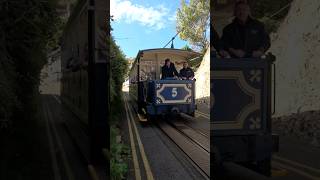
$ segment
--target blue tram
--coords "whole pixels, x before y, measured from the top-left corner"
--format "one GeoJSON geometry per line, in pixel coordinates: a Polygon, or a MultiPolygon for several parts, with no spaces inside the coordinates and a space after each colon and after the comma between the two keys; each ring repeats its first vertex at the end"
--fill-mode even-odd
{"type": "Polygon", "coordinates": [[[137,103],[138,113],[146,115],[147,119],[152,118],[159,115],[163,115],[171,113],[185,113],[193,116],[196,108],[195,101],[195,80],[181,80],[177,78],[165,79],[160,79],[161,75],[161,68],[164,64],[165,59],[169,58],[172,63],[174,63],[178,72],[182,67],[184,62],[199,57],[199,53],[177,49],[161,48],[159,49],[154,49],[140,50],[132,66],[129,76],[129,93],[131,98],[137,103]]]}
{"type": "Polygon", "coordinates": [[[271,167],[270,163],[273,150],[276,150],[278,140],[278,136],[272,134],[271,130],[272,98],[272,66],[275,59],[273,55],[269,54],[263,59],[218,59],[212,56],[210,65],[211,75],[211,121],[211,147],[212,151],[211,160],[213,164],[213,168],[221,167],[222,162],[236,162],[250,167],[256,171],[267,176],[270,176],[271,167]]]}

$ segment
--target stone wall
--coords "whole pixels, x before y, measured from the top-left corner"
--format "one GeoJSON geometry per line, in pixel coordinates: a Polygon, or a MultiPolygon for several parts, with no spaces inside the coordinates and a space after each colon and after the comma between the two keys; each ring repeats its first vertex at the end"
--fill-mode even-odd
{"type": "Polygon", "coordinates": [[[291,8],[287,16],[281,25],[277,33],[272,35],[272,46],[270,51],[277,56],[276,67],[276,112],[275,116],[277,117],[294,113],[320,109],[320,63],[319,59],[320,55],[320,1],[316,0],[307,0],[305,1],[295,0],[292,4],[291,8]]]}
{"type": "Polygon", "coordinates": [[[209,106],[210,104],[210,48],[208,48],[198,69],[195,73],[196,85],[196,97],[197,101],[195,101],[199,104],[203,104],[203,103],[209,106]]]}
{"type": "Polygon", "coordinates": [[[315,146],[320,147],[320,111],[305,111],[307,112],[299,113],[295,113],[287,116],[283,116],[275,118],[274,117],[273,126],[273,131],[279,134],[280,135],[287,135],[296,137],[315,146]]]}
{"type": "Polygon", "coordinates": [[[282,23],[277,33],[272,35],[272,45],[270,51],[277,56],[276,67],[276,113],[273,122],[273,130],[283,135],[290,135],[299,138],[316,146],[319,146],[320,134],[320,65],[319,57],[320,57],[320,0],[294,0],[291,5],[291,8],[287,16],[282,23]]]}

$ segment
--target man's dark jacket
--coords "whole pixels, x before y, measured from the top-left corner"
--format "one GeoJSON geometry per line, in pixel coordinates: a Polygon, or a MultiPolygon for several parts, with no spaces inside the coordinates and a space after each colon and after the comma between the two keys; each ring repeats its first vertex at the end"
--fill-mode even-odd
{"type": "Polygon", "coordinates": [[[180,76],[183,77],[187,78],[188,79],[192,77],[194,77],[194,73],[192,69],[188,67],[186,68],[182,68],[180,71],[180,76]]]}
{"type": "Polygon", "coordinates": [[[264,52],[269,49],[270,45],[270,38],[268,34],[265,30],[264,25],[260,22],[249,17],[247,21],[244,25],[241,25],[237,19],[234,19],[232,23],[228,25],[224,28],[220,43],[224,50],[228,50],[229,48],[240,49],[245,51],[246,53],[245,57],[250,57],[252,56],[252,52],[256,50],[261,50],[264,52]]]}
{"type": "Polygon", "coordinates": [[[160,78],[164,79],[168,77],[174,77],[174,75],[179,76],[179,74],[176,69],[173,63],[172,64],[171,62],[170,67],[167,67],[165,64],[162,68],[162,77],[160,78]]]}
{"type": "Polygon", "coordinates": [[[220,39],[218,34],[212,25],[213,34],[213,38],[212,41],[211,41],[214,48],[218,51],[220,50],[219,46],[220,44],[220,39]]]}

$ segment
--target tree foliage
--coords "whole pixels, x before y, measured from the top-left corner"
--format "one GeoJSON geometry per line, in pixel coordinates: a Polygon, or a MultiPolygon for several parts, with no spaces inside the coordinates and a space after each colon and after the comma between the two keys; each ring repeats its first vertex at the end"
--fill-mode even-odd
{"type": "Polygon", "coordinates": [[[291,0],[250,0],[248,1],[251,7],[252,11],[252,15],[256,18],[257,18],[265,24],[267,32],[272,32],[276,31],[279,26],[281,21],[288,13],[289,9],[290,9],[288,5],[293,1],[291,0]]]}
{"type": "Polygon", "coordinates": [[[209,43],[209,34],[208,34],[210,14],[210,5],[209,0],[190,0],[188,5],[185,0],[181,0],[181,8],[178,9],[177,14],[177,21],[176,28],[180,38],[187,41],[192,45],[194,49],[204,52],[207,47],[208,47],[209,43]]]}
{"type": "Polygon", "coordinates": [[[128,64],[126,60],[125,56],[118,45],[115,42],[114,38],[112,36],[111,38],[110,44],[111,60],[111,103],[114,103],[121,102],[121,97],[122,85],[125,79],[126,72],[128,71],[128,64]]]}
{"type": "Polygon", "coordinates": [[[180,49],[183,49],[181,50],[192,51],[192,49],[187,45],[186,45],[180,49]]]}
{"type": "Polygon", "coordinates": [[[110,140],[111,144],[110,145],[110,152],[111,156],[110,160],[111,176],[112,179],[123,179],[128,170],[128,166],[125,160],[129,154],[127,146],[116,141],[117,137],[120,133],[118,127],[119,119],[123,118],[122,116],[123,111],[122,90],[122,85],[125,80],[126,75],[128,70],[128,64],[123,53],[120,48],[116,43],[112,35],[109,39],[109,45],[111,54],[110,61],[111,68],[110,89],[111,112],[112,112],[110,119],[111,119],[110,140]]]}
{"type": "Polygon", "coordinates": [[[36,107],[34,98],[38,90],[40,72],[43,66],[46,62],[46,56],[47,50],[55,46],[57,40],[53,38],[59,26],[60,21],[59,21],[55,7],[56,3],[55,0],[40,1],[36,0],[2,0],[0,7],[0,16],[2,20],[0,23],[0,55],[1,59],[0,66],[0,96],[1,100],[0,107],[0,119],[3,118],[12,119],[14,115],[20,114],[19,119],[27,118],[26,114],[30,116],[36,107]]]}

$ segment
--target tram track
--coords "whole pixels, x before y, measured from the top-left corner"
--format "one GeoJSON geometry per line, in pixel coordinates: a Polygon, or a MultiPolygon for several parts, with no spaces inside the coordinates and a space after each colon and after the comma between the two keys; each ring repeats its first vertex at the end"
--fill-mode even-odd
{"type": "Polygon", "coordinates": [[[190,159],[193,163],[193,164],[206,179],[210,179],[210,156],[209,139],[205,139],[203,135],[183,123],[178,123],[174,121],[170,122],[163,120],[155,121],[156,125],[184,152],[190,159]]]}
{"type": "MultiPolygon", "coordinates": [[[[199,129],[195,128],[183,121],[187,120],[182,117],[176,117],[171,121],[160,119],[155,119],[154,124],[175,144],[176,144],[179,149],[187,156],[191,163],[199,172],[206,179],[210,179],[210,143],[209,136],[203,132],[199,131],[199,129]]],[[[129,96],[125,95],[125,99],[129,102],[129,96]]],[[[128,106],[132,106],[131,103],[128,103],[128,106]]],[[[192,118],[194,117],[189,116],[192,118]]]]}
{"type": "Polygon", "coordinates": [[[189,121],[191,121],[196,122],[196,118],[193,117],[183,113],[180,113],[181,120],[182,119],[183,119],[186,126],[187,126],[201,134],[207,138],[211,137],[209,135],[209,131],[204,130],[206,129],[197,128],[193,127],[189,121]]]}
{"type": "Polygon", "coordinates": [[[209,153],[210,153],[210,146],[209,148],[210,142],[209,137],[205,134],[200,131],[196,128],[193,127],[185,122],[184,123],[185,119],[182,119],[178,117],[178,118],[173,121],[165,121],[170,124],[180,132],[183,134],[195,143],[202,147],[204,149],[209,153]]]}

